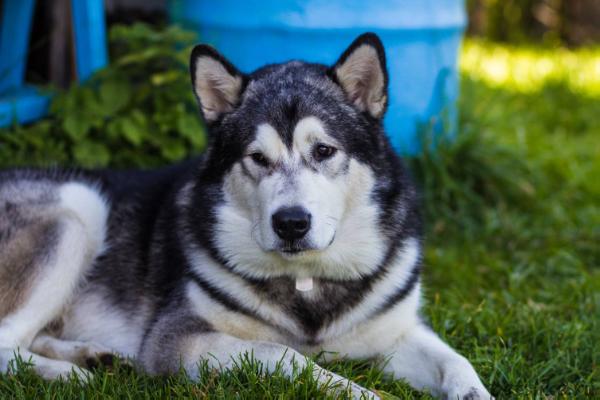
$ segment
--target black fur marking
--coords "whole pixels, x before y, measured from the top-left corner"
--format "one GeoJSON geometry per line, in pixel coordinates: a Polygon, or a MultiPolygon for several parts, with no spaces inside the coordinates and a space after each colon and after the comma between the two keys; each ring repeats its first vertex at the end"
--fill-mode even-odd
{"type": "Polygon", "coordinates": [[[413,268],[410,275],[409,279],[401,286],[397,290],[393,295],[389,296],[385,302],[377,308],[377,310],[370,316],[373,317],[382,314],[406,298],[412,291],[416,286],[419,280],[420,272],[421,267],[418,261],[413,268]]]}
{"type": "Polygon", "coordinates": [[[117,357],[115,355],[107,353],[106,353],[99,355],[99,360],[102,364],[104,366],[108,367],[112,367],[115,365],[117,357]]]}
{"type": "Polygon", "coordinates": [[[215,300],[231,310],[237,312],[256,318],[259,318],[256,314],[241,304],[233,297],[221,291],[209,283],[198,274],[192,271],[188,271],[186,274],[187,278],[193,281],[215,300]]]}
{"type": "MultiPolygon", "coordinates": [[[[343,281],[328,279],[318,279],[315,283],[321,287],[322,295],[308,301],[295,289],[294,280],[284,277],[261,281],[255,280],[248,280],[255,288],[257,293],[272,303],[278,305],[297,320],[302,326],[310,342],[318,331],[342,316],[360,303],[378,280],[384,279],[389,270],[390,264],[397,254],[405,238],[400,235],[389,247],[381,265],[370,275],[358,280],[343,281]]],[[[409,280],[402,285],[395,294],[386,299],[382,299],[382,305],[367,318],[371,318],[382,313],[406,297],[418,282],[420,267],[418,263],[413,267],[409,280]]]]}
{"type": "Polygon", "coordinates": [[[100,362],[95,358],[90,357],[85,359],[85,363],[87,368],[91,370],[95,370],[99,368],[100,364],[100,362]]]}
{"type": "Polygon", "coordinates": [[[277,305],[285,311],[288,315],[292,316],[300,323],[309,342],[315,343],[312,339],[318,332],[322,328],[339,317],[342,313],[357,304],[364,294],[364,282],[360,280],[350,281],[338,281],[323,279],[317,279],[315,284],[319,286],[322,293],[319,297],[309,301],[295,289],[295,281],[289,278],[282,277],[254,283],[255,292],[269,302],[277,305]]]}
{"type": "MultiPolygon", "coordinates": [[[[193,281],[207,293],[212,298],[232,311],[237,312],[256,319],[276,329],[281,330],[281,328],[266,320],[253,311],[246,307],[233,296],[231,296],[223,292],[209,283],[199,274],[191,270],[186,273],[187,278],[193,281]]],[[[256,284],[261,281],[249,279],[237,274],[234,275],[244,278],[249,283],[256,284]]],[[[231,271],[219,263],[220,266],[231,273],[231,271]]]]}

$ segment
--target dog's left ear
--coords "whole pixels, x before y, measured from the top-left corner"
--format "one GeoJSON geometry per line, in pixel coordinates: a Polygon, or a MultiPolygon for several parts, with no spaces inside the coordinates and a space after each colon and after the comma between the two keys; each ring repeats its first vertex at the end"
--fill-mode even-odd
{"type": "Polygon", "coordinates": [[[360,110],[367,113],[376,118],[381,118],[385,112],[388,99],[387,93],[388,77],[387,73],[384,47],[378,36],[373,33],[366,33],[359,36],[346,50],[330,70],[330,74],[333,78],[342,88],[352,103],[360,110]]]}
{"type": "Polygon", "coordinates": [[[238,104],[240,100],[244,84],[244,76],[224,57],[212,47],[208,45],[201,44],[196,46],[193,50],[190,59],[190,73],[194,92],[201,108],[204,119],[208,123],[214,122],[224,114],[233,110],[238,104]]]}

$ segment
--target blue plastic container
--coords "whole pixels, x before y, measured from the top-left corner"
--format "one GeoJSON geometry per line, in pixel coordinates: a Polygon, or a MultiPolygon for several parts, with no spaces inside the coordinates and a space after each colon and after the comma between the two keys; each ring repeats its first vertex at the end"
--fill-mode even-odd
{"type": "MultiPolygon", "coordinates": [[[[50,94],[42,92],[24,82],[26,62],[29,51],[28,47],[30,28],[33,18],[35,0],[2,0],[0,4],[0,127],[9,126],[15,122],[26,123],[34,121],[46,115],[50,102],[50,94]]],[[[103,67],[107,62],[107,51],[103,0],[71,0],[71,11],[74,35],[76,69],[79,80],[85,80],[96,70],[103,67]]]]}
{"type": "Polygon", "coordinates": [[[206,0],[169,0],[169,10],[172,20],[198,32],[201,41],[213,45],[243,71],[249,72],[263,64],[298,59],[333,64],[355,37],[366,31],[376,32],[385,44],[390,78],[390,102],[385,121],[386,128],[396,149],[402,153],[414,154],[420,150],[418,132],[432,126],[453,130],[455,126],[455,103],[458,93],[457,55],[466,21],[463,0],[270,0],[266,1],[206,0]]]}

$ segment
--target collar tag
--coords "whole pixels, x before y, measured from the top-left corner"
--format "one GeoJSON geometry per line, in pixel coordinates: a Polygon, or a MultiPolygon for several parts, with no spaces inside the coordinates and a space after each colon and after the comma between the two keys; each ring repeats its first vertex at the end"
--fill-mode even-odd
{"type": "Polygon", "coordinates": [[[295,286],[296,290],[298,290],[304,292],[309,291],[313,289],[313,278],[308,277],[310,278],[297,278],[296,281],[295,286]]]}

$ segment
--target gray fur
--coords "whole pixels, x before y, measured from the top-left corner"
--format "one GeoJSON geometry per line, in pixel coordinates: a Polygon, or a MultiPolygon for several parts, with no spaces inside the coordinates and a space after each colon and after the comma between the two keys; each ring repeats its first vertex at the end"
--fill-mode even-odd
{"type": "Polygon", "coordinates": [[[60,221],[56,216],[54,210],[56,200],[52,184],[44,182],[20,181],[7,184],[0,186],[0,256],[0,313],[0,318],[13,311],[29,293],[33,282],[40,273],[48,259],[52,257],[54,248],[58,239],[60,228],[60,221]]]}
{"type": "Polygon", "coordinates": [[[182,356],[187,352],[183,344],[193,336],[214,331],[207,322],[190,312],[190,306],[185,299],[174,302],[163,310],[157,321],[147,333],[142,344],[139,359],[140,363],[147,372],[159,375],[166,375],[176,373],[182,366],[182,356]]]}

